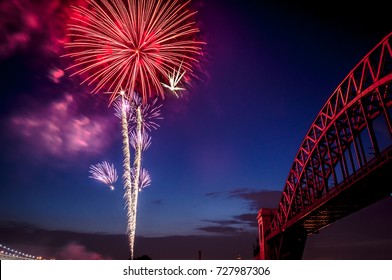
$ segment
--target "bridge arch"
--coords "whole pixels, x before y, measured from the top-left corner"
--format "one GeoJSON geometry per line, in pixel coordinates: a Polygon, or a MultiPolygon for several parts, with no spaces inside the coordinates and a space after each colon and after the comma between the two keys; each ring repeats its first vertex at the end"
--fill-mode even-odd
{"type": "Polygon", "coordinates": [[[392,192],[392,187],[382,182],[392,177],[392,151],[392,32],[385,37],[354,67],[333,92],[316,117],[305,136],[295,157],[285,184],[277,209],[260,209],[258,217],[261,258],[289,258],[296,259],[301,257],[307,236],[318,231],[329,224],[388,196],[392,192]],[[377,188],[369,186],[377,183],[377,188]],[[347,199],[353,200],[347,205],[347,199]]]}

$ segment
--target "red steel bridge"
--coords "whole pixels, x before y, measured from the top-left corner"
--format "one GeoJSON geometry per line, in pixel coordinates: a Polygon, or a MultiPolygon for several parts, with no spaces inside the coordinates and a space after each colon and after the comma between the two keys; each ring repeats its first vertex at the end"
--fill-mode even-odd
{"type": "Polygon", "coordinates": [[[392,106],[392,32],[380,42],[361,60],[338,86],[324,105],[307,132],[293,162],[277,209],[264,208],[260,209],[258,215],[260,251],[259,259],[301,259],[308,235],[315,233],[337,220],[390,196],[392,192],[392,124],[391,116],[392,106]]]}

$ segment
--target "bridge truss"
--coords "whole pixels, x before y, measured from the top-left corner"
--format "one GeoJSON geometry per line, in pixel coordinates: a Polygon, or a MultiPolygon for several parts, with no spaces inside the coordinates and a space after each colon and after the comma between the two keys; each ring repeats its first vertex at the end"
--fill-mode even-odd
{"type": "Polygon", "coordinates": [[[385,183],[392,179],[392,123],[391,119],[392,103],[392,33],[390,33],[367,54],[353,69],[339,85],[322,108],[309,129],[294,159],[277,209],[260,209],[258,217],[259,227],[260,259],[301,259],[307,236],[318,231],[333,222],[367,206],[389,196],[392,191],[392,185],[385,183]]]}

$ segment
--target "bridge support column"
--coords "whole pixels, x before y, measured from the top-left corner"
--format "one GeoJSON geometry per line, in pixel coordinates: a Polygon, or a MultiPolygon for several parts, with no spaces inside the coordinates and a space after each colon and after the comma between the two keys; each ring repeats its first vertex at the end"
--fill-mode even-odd
{"type": "Polygon", "coordinates": [[[304,250],[307,238],[307,233],[302,226],[294,226],[287,229],[280,234],[276,241],[280,240],[279,241],[279,247],[276,242],[274,246],[277,246],[277,259],[297,260],[301,260],[304,250]]]}
{"type": "Polygon", "coordinates": [[[268,244],[266,242],[265,236],[267,228],[269,227],[277,211],[277,209],[264,208],[261,208],[258,213],[257,220],[258,220],[259,232],[259,244],[260,250],[259,259],[263,260],[270,259],[268,244]]]}

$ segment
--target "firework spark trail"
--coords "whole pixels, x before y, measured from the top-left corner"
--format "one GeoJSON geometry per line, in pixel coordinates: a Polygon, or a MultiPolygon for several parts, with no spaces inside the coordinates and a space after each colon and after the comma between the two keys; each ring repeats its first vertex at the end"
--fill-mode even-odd
{"type": "Polygon", "coordinates": [[[113,104],[115,111],[115,115],[121,119],[122,134],[123,138],[123,157],[124,155],[123,164],[124,169],[123,178],[124,186],[125,194],[124,192],[125,205],[127,209],[127,231],[131,256],[129,257],[134,260],[134,244],[136,224],[136,216],[134,210],[134,205],[135,201],[134,197],[135,189],[132,178],[136,178],[133,175],[133,169],[131,168],[130,149],[130,145],[132,142],[129,135],[133,135],[129,128],[129,124],[128,120],[133,113],[134,106],[128,101],[124,95],[124,91],[120,91],[118,98],[113,102],[113,104]]]}
{"type": "MultiPolygon", "coordinates": [[[[201,47],[206,43],[194,39],[199,30],[193,20],[196,13],[191,11],[187,8],[190,1],[181,4],[179,0],[167,1],[145,0],[128,0],[127,5],[121,0],[103,1],[89,0],[90,7],[79,7],[73,6],[76,15],[72,18],[76,23],[68,25],[69,35],[72,39],[64,45],[71,51],[64,56],[74,57],[76,63],[66,70],[77,68],[72,75],[86,75],[82,83],[96,84],[92,92],[96,93],[102,90],[118,92],[123,88],[127,89],[127,98],[132,100],[132,96],[136,91],[142,96],[143,104],[150,98],[156,95],[164,98],[164,89],[162,83],[168,79],[167,74],[173,70],[183,68],[190,76],[194,76],[193,67],[199,62],[197,57],[201,55],[201,47]]],[[[116,94],[112,94],[110,102],[114,101],[116,94]]]]}
{"type": "MultiPolygon", "coordinates": [[[[135,143],[135,156],[133,166],[134,176],[132,192],[132,215],[135,220],[132,226],[131,236],[130,236],[132,244],[134,243],[136,228],[137,207],[138,203],[139,183],[141,166],[142,154],[142,123],[141,110],[141,106],[136,107],[136,118],[137,120],[135,133],[138,140],[135,143]]],[[[133,250],[131,254],[131,259],[133,259],[133,250]]]]}
{"type": "Polygon", "coordinates": [[[126,200],[128,223],[127,229],[131,254],[130,258],[134,259],[134,243],[136,232],[136,223],[138,200],[138,193],[141,189],[150,185],[151,181],[149,173],[141,167],[142,161],[142,152],[146,150],[151,144],[151,138],[145,130],[157,129],[159,126],[154,119],[161,119],[160,112],[161,104],[157,105],[157,98],[151,103],[143,104],[140,98],[135,94],[132,101],[128,101],[121,91],[119,97],[113,103],[115,110],[115,115],[121,119],[122,125],[123,143],[124,165],[124,176],[123,174],[125,192],[124,197],[126,200]],[[135,151],[132,169],[130,162],[130,145],[135,151]],[[123,136],[127,133],[127,137],[123,136]]]}
{"type": "Polygon", "coordinates": [[[102,182],[110,187],[111,190],[114,190],[114,184],[117,180],[118,178],[116,169],[115,169],[113,164],[109,164],[108,162],[104,161],[101,163],[99,163],[95,165],[91,165],[90,167],[90,171],[91,175],[89,177],[97,180],[102,182]]]}
{"type": "Polygon", "coordinates": [[[123,143],[123,177],[128,220],[127,231],[130,245],[131,259],[133,258],[138,190],[143,186],[149,185],[150,177],[144,174],[141,168],[141,152],[148,147],[150,141],[143,131],[157,128],[158,124],[153,120],[159,117],[160,106],[154,107],[158,97],[164,98],[165,88],[181,90],[177,85],[182,80],[182,86],[189,86],[192,79],[196,77],[195,69],[202,54],[202,46],[206,43],[195,39],[199,31],[193,19],[196,13],[187,8],[191,0],[165,0],[87,0],[87,7],[77,6],[71,6],[74,12],[73,21],[68,27],[69,42],[64,43],[68,53],[63,56],[73,58],[75,63],[66,69],[74,72],[70,76],[78,75],[82,77],[82,84],[93,85],[92,93],[111,92],[109,107],[114,101],[116,109],[116,114],[121,120],[123,143]],[[135,151],[135,157],[131,170],[130,137],[135,151]],[[115,101],[121,95],[121,102],[115,101]],[[152,104],[147,101],[155,98],[152,104]]]}
{"type": "Polygon", "coordinates": [[[128,101],[126,101],[124,96],[125,95],[121,94],[121,101],[120,105],[122,134],[123,146],[123,165],[124,171],[123,175],[124,189],[124,198],[126,202],[127,214],[128,221],[127,226],[127,231],[129,239],[129,243],[131,254],[131,259],[133,259],[133,254],[134,238],[131,237],[136,233],[132,232],[134,226],[132,225],[136,222],[136,217],[132,215],[132,186],[131,169],[130,150],[130,146],[128,126],[128,116],[127,111],[129,107],[128,101]]]}
{"type": "MultiPolygon", "coordinates": [[[[145,130],[154,128],[156,129],[159,125],[153,120],[161,118],[160,111],[161,105],[156,104],[157,98],[150,104],[143,104],[135,94],[130,109],[130,118],[133,129],[131,132],[131,144],[134,149],[135,153],[134,161],[132,171],[132,194],[131,203],[133,220],[132,229],[130,233],[130,239],[132,243],[134,243],[136,228],[136,222],[138,202],[138,196],[141,189],[150,185],[151,181],[150,175],[146,170],[142,168],[142,152],[146,150],[151,144],[151,138],[145,130]]],[[[133,258],[133,253],[131,253],[131,258],[133,258]]]]}

